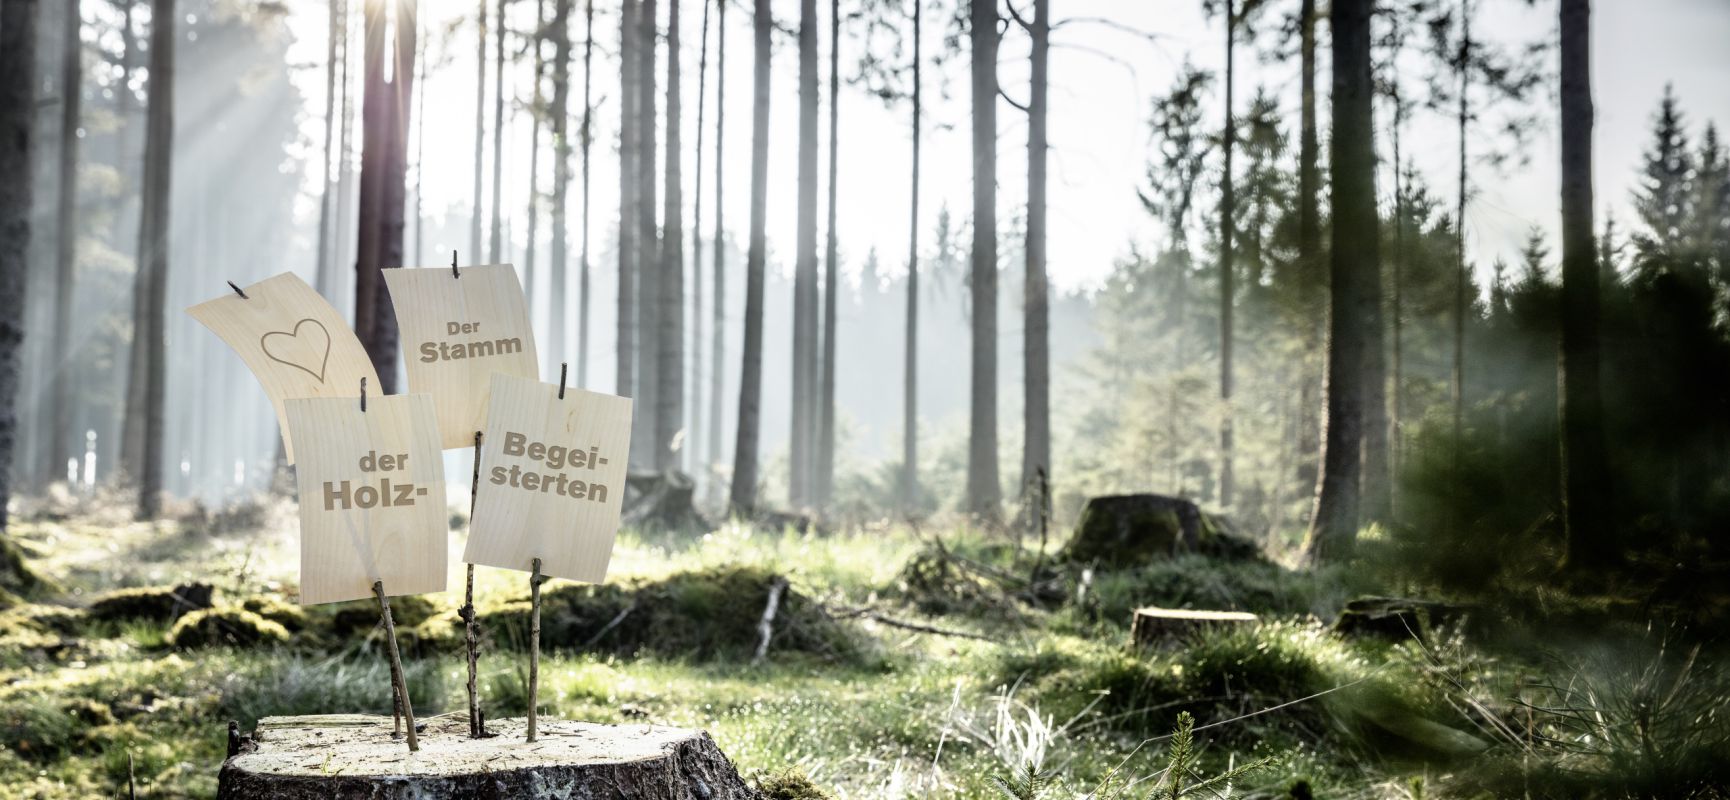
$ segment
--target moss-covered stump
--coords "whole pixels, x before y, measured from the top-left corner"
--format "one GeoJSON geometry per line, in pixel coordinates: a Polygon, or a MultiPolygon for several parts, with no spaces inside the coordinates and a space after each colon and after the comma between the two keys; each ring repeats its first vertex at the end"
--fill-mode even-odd
{"type": "Polygon", "coordinates": [[[689,475],[676,469],[662,472],[636,472],[628,475],[622,514],[623,523],[641,532],[651,532],[696,535],[710,532],[716,527],[696,510],[695,483],[689,475]]]}
{"type": "Polygon", "coordinates": [[[154,621],[173,621],[188,613],[214,607],[215,589],[208,583],[192,583],[170,587],[166,586],[119,589],[98,596],[90,604],[88,614],[92,619],[106,621],[145,620],[154,621]]]}
{"type": "Polygon", "coordinates": [[[1334,623],[1333,630],[1341,635],[1378,637],[1397,642],[1412,639],[1428,641],[1434,628],[1455,625],[1466,619],[1472,608],[1462,604],[1406,598],[1378,597],[1363,597],[1348,602],[1334,623]]]}
{"type": "Polygon", "coordinates": [[[1094,497],[1085,503],[1073,535],[1062,552],[1071,561],[1096,563],[1111,568],[1135,566],[1187,552],[1231,559],[1253,559],[1260,555],[1256,544],[1232,532],[1225,519],[1207,516],[1192,501],[1156,494],[1132,494],[1094,497]]]}
{"type": "Polygon", "coordinates": [[[220,771],[217,799],[324,800],[407,798],[434,800],[461,798],[605,798],[617,800],[753,800],[758,798],[705,731],[638,725],[619,726],[540,719],[536,743],[525,742],[523,719],[488,721],[493,738],[469,739],[466,720],[455,716],[429,719],[419,738],[420,750],[411,754],[404,742],[392,738],[392,719],[383,716],[331,715],[263,718],[252,737],[243,737],[220,771]]]}

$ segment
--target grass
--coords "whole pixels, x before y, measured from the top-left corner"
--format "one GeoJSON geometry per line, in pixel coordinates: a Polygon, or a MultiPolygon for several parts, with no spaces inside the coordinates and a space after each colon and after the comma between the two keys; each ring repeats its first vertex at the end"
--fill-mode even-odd
{"type": "MultiPolygon", "coordinates": [[[[540,702],[545,714],[603,722],[648,722],[702,728],[773,798],[995,798],[997,782],[1033,762],[1054,780],[1045,797],[1071,797],[1120,779],[1146,793],[1172,761],[1170,735],[1184,713],[1192,716],[1194,774],[1221,775],[1249,761],[1278,756],[1273,766],[1235,779],[1235,789],[1279,797],[1300,780],[1318,797],[1407,796],[1415,778],[1428,796],[1471,796],[1499,776],[1540,774],[1519,764],[1534,752],[1484,730],[1519,718],[1513,697],[1544,701],[1536,688],[1519,695],[1515,676],[1532,665],[1501,662],[1454,641],[1421,648],[1339,638],[1318,621],[1354,589],[1350,575],[1298,575],[1266,562],[1220,562],[1192,556],[1093,576],[1080,602],[1081,568],[1044,559],[1040,580],[1063,591],[1006,598],[1001,583],[1033,574],[1033,554],[974,532],[944,531],[945,547],[1002,580],[983,584],[947,573],[916,587],[908,579],[934,539],[902,528],[873,528],[822,536],[728,526],[698,539],[621,535],[608,585],[549,584],[540,702]],[[1143,604],[1244,609],[1264,615],[1260,625],[1210,631],[1151,652],[1126,650],[1129,610],[1143,604]],[[751,663],[766,586],[776,575],[791,583],[781,614],[814,629],[781,628],[764,664],[751,663]],[[987,636],[991,641],[916,632],[848,611],[871,608],[885,619],[987,636]],[[632,629],[588,646],[596,630],[634,602],[632,629]],[[1498,764],[1472,772],[1480,787],[1461,779],[1458,764],[1498,764]]],[[[229,718],[248,728],[263,715],[389,711],[389,683],[369,602],[300,609],[290,603],[296,555],[279,507],[186,515],[182,521],[143,526],[88,511],[16,526],[33,570],[64,578],[65,591],[0,611],[0,798],[113,796],[133,774],[143,797],[212,797],[229,718]],[[217,611],[175,622],[147,615],[99,621],[81,609],[115,588],[176,584],[199,578],[219,586],[217,611]],[[175,633],[214,616],[269,632],[270,644],[235,648],[220,635],[191,643],[175,633]]],[[[463,567],[452,564],[452,593],[393,601],[415,708],[421,716],[461,712],[466,675],[455,620],[463,567]]],[[[518,625],[528,581],[518,572],[478,570],[476,604],[492,625],[480,665],[483,702],[489,719],[523,714],[529,701],[518,625]]],[[[1617,773],[1643,740],[1621,735],[1613,752],[1543,749],[1536,762],[1617,773]]],[[[1691,703],[1725,695],[1703,656],[1687,671],[1691,703]]],[[[1600,688],[1594,708],[1637,708],[1600,688]]],[[[1652,687],[1679,685],[1671,665],[1646,682],[1652,687]]],[[[1562,741],[1563,720],[1538,721],[1536,729],[1562,741]]]]}

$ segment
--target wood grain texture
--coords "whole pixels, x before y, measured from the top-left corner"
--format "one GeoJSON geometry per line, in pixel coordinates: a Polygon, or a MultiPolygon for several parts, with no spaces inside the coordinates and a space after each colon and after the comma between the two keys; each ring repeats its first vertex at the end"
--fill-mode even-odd
{"type": "Polygon", "coordinates": [[[298,276],[288,271],[244,288],[246,299],[230,292],[187,309],[188,314],[215,333],[234,350],[257,378],[272,402],[282,432],[288,463],[296,464],[297,454],[285,412],[285,401],[294,398],[319,397],[357,397],[361,378],[367,378],[369,387],[379,386],[377,374],[361,343],[338,311],[298,276]]]}
{"type": "Polygon", "coordinates": [[[537,351],[525,299],[515,270],[510,264],[462,268],[456,277],[449,268],[400,269],[383,271],[399,325],[409,391],[431,393],[438,417],[441,445],[446,449],[472,446],[473,434],[485,424],[490,374],[500,373],[533,379],[538,377],[537,351]]]}
{"type": "Polygon", "coordinates": [[[490,406],[481,455],[481,478],[464,558],[467,562],[529,572],[534,558],[541,558],[544,575],[594,583],[604,580],[620,518],[627,469],[633,405],[631,399],[569,388],[561,400],[558,386],[496,373],[492,378],[490,406]]]}
{"type": "Polygon", "coordinates": [[[525,724],[521,718],[492,721],[493,737],[471,739],[461,716],[428,717],[419,753],[405,753],[401,740],[393,740],[389,716],[330,715],[260,718],[253,736],[238,738],[238,750],[222,765],[216,797],[220,800],[267,798],[274,800],[542,800],[590,798],[613,800],[762,800],[704,731],[647,725],[610,725],[543,719],[537,742],[524,742],[525,724]]]}
{"type": "Polygon", "coordinates": [[[372,582],[381,581],[390,596],[444,591],[446,578],[448,518],[446,514],[442,451],[438,445],[432,399],[426,394],[369,397],[363,413],[356,398],[305,398],[286,401],[289,428],[302,446],[302,458],[296,470],[301,528],[301,605],[307,605],[372,597],[372,582]]]}

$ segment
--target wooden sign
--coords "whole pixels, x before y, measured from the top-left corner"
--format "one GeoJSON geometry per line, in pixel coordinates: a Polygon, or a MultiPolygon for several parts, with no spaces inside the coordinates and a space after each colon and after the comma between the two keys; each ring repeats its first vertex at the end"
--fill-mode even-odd
{"type": "Polygon", "coordinates": [[[485,425],[490,375],[498,373],[533,379],[539,374],[536,349],[525,298],[513,266],[505,265],[462,268],[459,272],[441,268],[384,270],[384,274],[397,316],[410,392],[430,392],[437,412],[442,448],[472,447],[474,434],[485,425]]]}
{"type": "Polygon", "coordinates": [[[307,605],[372,597],[373,582],[381,580],[387,595],[403,595],[443,591],[446,579],[448,518],[446,514],[442,451],[437,441],[432,397],[422,394],[367,397],[363,412],[359,398],[293,398],[286,403],[290,429],[303,448],[296,470],[301,528],[301,604],[307,605]]]}
{"type": "Polygon", "coordinates": [[[540,558],[544,575],[594,583],[603,581],[619,524],[627,470],[632,414],[632,399],[570,388],[561,393],[558,385],[494,374],[481,456],[479,489],[464,558],[466,562],[531,572],[533,559],[540,558]]]}
{"type": "Polygon", "coordinates": [[[289,464],[296,464],[296,451],[285,413],[285,401],[292,398],[317,397],[357,397],[363,376],[375,388],[379,383],[376,372],[361,343],[336,309],[294,273],[290,271],[243,288],[240,294],[225,295],[187,309],[187,313],[220,337],[239,356],[262,385],[275,408],[289,464]]]}

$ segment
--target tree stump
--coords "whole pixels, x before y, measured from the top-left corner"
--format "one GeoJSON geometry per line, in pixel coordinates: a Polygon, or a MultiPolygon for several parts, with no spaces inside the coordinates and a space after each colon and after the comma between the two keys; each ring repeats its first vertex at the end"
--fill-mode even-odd
{"type": "Polygon", "coordinates": [[[449,716],[426,719],[419,752],[410,753],[403,742],[392,737],[391,718],[368,714],[261,718],[252,737],[231,737],[231,755],[220,771],[218,800],[263,799],[273,800],[331,800],[395,798],[434,800],[465,798],[606,798],[610,800],[757,800],[759,795],[742,780],[734,767],[704,731],[645,725],[610,725],[542,719],[536,743],[527,743],[523,719],[490,720],[488,729],[497,735],[483,739],[469,739],[466,718],[449,716]]]}
{"type": "Polygon", "coordinates": [[[668,470],[661,472],[633,472],[628,475],[622,513],[623,523],[640,531],[694,535],[712,532],[716,526],[705,518],[695,508],[695,484],[690,476],[678,470],[668,470]]]}
{"type": "Polygon", "coordinates": [[[1256,622],[1259,618],[1254,614],[1245,612],[1157,608],[1145,607],[1136,610],[1133,615],[1131,634],[1132,644],[1137,647],[1149,646],[1211,626],[1250,623],[1256,622]]]}

